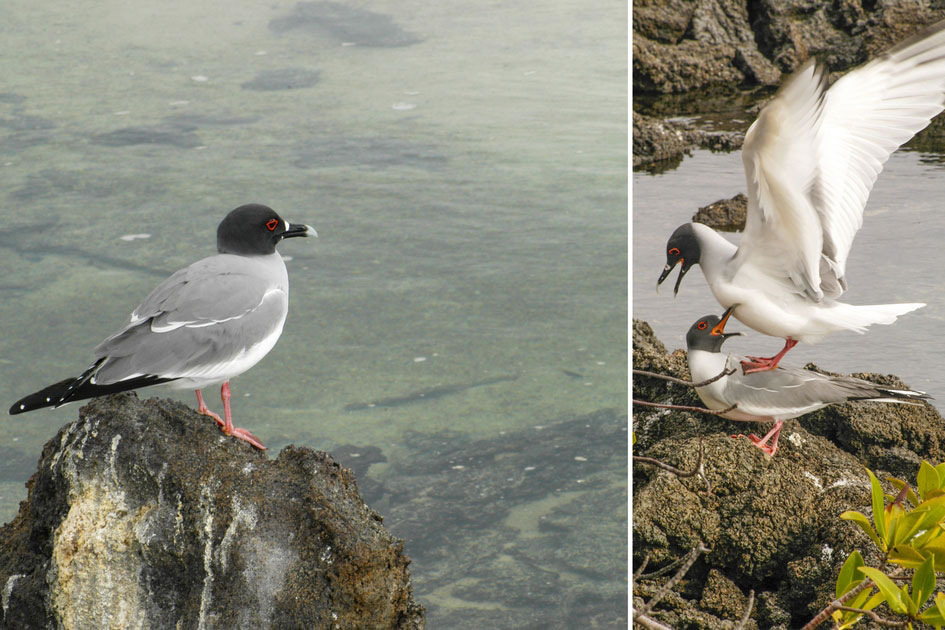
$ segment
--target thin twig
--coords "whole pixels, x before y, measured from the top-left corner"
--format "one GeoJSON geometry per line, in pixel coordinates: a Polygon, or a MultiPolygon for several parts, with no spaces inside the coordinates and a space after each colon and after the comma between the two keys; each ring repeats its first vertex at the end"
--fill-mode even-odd
{"type": "Polygon", "coordinates": [[[903,627],[910,623],[908,620],[904,621],[898,621],[890,620],[880,617],[875,611],[856,608],[842,605],[837,607],[837,610],[841,610],[858,613],[869,616],[875,623],[890,627],[903,627]]]}
{"type": "Polygon", "coordinates": [[[653,377],[679,384],[692,387],[702,387],[710,384],[724,377],[735,373],[737,370],[733,368],[727,368],[717,375],[711,378],[701,382],[695,383],[674,377],[644,370],[635,369],[631,370],[633,374],[643,376],[653,377]]]}
{"type": "Polygon", "coordinates": [[[739,623],[735,626],[734,630],[741,630],[746,627],[750,617],[753,608],[754,602],[755,592],[752,588],[749,593],[748,600],[744,614],[739,623]]]}
{"type": "Polygon", "coordinates": [[[633,581],[637,581],[649,562],[651,554],[647,553],[642,561],[640,566],[633,576],[633,581]]]}
{"type": "MultiPolygon", "coordinates": [[[[813,630],[829,618],[834,611],[840,609],[849,601],[861,592],[867,588],[871,588],[875,585],[868,577],[855,587],[837,599],[833,601],[804,626],[801,630],[813,630]]],[[[900,567],[887,575],[894,580],[904,570],[900,567]]]]}
{"type": "Polygon", "coordinates": [[[632,617],[636,620],[649,614],[653,608],[685,575],[701,554],[710,551],[701,542],[685,558],[680,568],[674,576],[667,581],[643,608],[636,612],[632,617]]]}
{"type": "Polygon", "coordinates": [[[703,469],[704,447],[700,436],[699,445],[699,455],[696,463],[693,469],[687,472],[654,458],[634,455],[632,457],[633,461],[653,465],[669,472],[680,478],[686,478],[694,476],[698,474],[702,477],[703,469]]]}
{"type": "Polygon", "coordinates": [[[675,405],[649,402],[636,399],[632,399],[632,403],[636,405],[677,410],[692,411],[704,413],[711,415],[721,416],[737,408],[737,403],[723,410],[715,411],[699,407],[683,405],[675,405]]]}
{"type": "Polygon", "coordinates": [[[634,622],[649,630],[673,630],[668,626],[664,625],[653,619],[645,615],[640,615],[638,616],[634,616],[634,622]]]}

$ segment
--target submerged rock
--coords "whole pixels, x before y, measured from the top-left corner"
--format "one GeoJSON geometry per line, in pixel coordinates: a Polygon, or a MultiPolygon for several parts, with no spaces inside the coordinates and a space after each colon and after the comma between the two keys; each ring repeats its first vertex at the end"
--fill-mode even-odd
{"type": "MultiPolygon", "coordinates": [[[[664,599],[652,616],[673,627],[727,628],[743,610],[740,603],[752,588],[757,596],[752,619],[759,628],[796,628],[805,624],[833,598],[834,583],[842,563],[853,549],[859,549],[873,567],[880,560],[874,546],[856,526],[838,518],[847,509],[870,514],[869,484],[865,469],[869,466],[881,480],[890,475],[913,481],[921,458],[936,464],[945,459],[945,422],[933,406],[851,403],[829,407],[785,424],[776,456],[769,458],[745,439],[731,439],[730,434],[758,432],[764,425],[734,422],[706,414],[641,407],[633,408],[634,454],[653,457],[687,472],[698,465],[700,447],[704,449],[704,475],[682,478],[636,461],[633,467],[633,566],[649,557],[648,571],[657,569],[690,552],[700,541],[712,550],[697,561],[677,590],[677,597],[664,599]]],[[[645,322],[633,320],[633,368],[689,379],[684,351],[668,353],[645,322]]],[[[650,377],[634,376],[633,398],[664,403],[702,406],[693,389],[650,377]]],[[[634,584],[634,596],[647,601],[662,582],[640,581],[634,584]]],[[[860,373],[858,377],[903,387],[898,378],[860,373]]]]}
{"type": "Polygon", "coordinates": [[[28,483],[29,495],[14,520],[3,527],[0,549],[0,583],[2,587],[1,627],[128,628],[261,628],[266,627],[423,628],[425,612],[413,599],[404,546],[384,530],[380,517],[362,502],[353,475],[324,453],[288,446],[272,461],[245,443],[223,436],[212,422],[180,403],[123,394],[94,400],[44,448],[38,470],[28,483]]]}

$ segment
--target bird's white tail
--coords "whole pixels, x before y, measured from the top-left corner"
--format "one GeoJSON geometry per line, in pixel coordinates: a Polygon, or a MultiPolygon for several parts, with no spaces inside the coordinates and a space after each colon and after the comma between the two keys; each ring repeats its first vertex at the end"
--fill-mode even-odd
{"type": "Polygon", "coordinates": [[[894,323],[899,316],[923,307],[925,303],[913,303],[866,305],[853,305],[842,303],[838,303],[821,313],[820,317],[826,322],[839,328],[850,330],[860,333],[864,333],[870,325],[879,324],[886,325],[894,323]]]}

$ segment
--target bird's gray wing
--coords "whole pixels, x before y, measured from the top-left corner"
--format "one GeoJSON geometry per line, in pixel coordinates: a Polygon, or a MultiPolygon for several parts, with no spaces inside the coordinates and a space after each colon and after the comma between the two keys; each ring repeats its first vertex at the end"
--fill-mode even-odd
{"type": "Polygon", "coordinates": [[[883,394],[871,384],[863,380],[846,377],[831,377],[808,370],[789,367],[780,367],[774,370],[743,375],[740,370],[726,380],[726,399],[736,401],[740,410],[759,415],[776,417],[780,416],[791,417],[815,410],[825,405],[860,398],[875,398],[883,394]]]}
{"type": "Polygon", "coordinates": [[[195,264],[174,274],[155,289],[135,311],[124,328],[98,345],[94,350],[95,360],[107,358],[94,377],[97,384],[106,384],[138,376],[152,374],[170,378],[205,377],[214,364],[233,360],[274,333],[281,332],[287,310],[287,294],[282,288],[274,287],[261,277],[242,273],[231,273],[200,267],[195,264]]]}

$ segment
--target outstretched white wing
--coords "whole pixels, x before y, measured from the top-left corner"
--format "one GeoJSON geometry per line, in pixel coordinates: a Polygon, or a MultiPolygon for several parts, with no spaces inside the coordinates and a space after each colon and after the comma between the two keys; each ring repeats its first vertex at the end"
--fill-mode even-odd
{"type": "Polygon", "coordinates": [[[945,20],[913,36],[876,59],[842,77],[827,90],[825,70],[809,60],[787,82],[772,101],[764,107],[746,135],[743,154],[749,197],[747,225],[736,258],[739,267],[746,265],[779,283],[790,281],[797,291],[816,301],[838,296],[847,288],[843,278],[850,247],[860,226],[869,192],[889,155],[930,122],[945,106],[945,20]]]}

